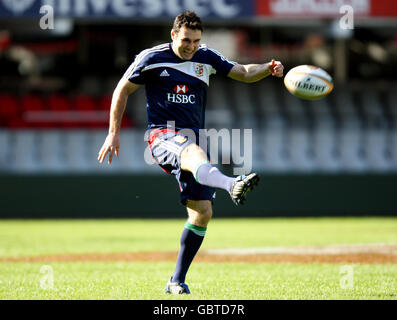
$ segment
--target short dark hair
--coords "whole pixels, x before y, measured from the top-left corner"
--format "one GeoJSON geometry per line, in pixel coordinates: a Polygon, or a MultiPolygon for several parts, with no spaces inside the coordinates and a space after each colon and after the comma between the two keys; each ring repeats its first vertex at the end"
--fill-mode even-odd
{"type": "Polygon", "coordinates": [[[173,28],[171,28],[177,32],[184,26],[190,29],[195,30],[199,30],[203,31],[203,28],[202,23],[200,17],[198,17],[196,13],[192,11],[185,11],[177,16],[174,21],[173,28]]]}

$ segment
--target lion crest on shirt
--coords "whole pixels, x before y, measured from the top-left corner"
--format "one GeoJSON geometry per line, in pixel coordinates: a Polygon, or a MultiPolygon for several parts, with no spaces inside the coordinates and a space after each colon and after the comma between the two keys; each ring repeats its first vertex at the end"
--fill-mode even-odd
{"type": "Polygon", "coordinates": [[[195,64],[195,72],[198,77],[199,77],[203,76],[204,72],[204,68],[203,64],[195,64]]]}

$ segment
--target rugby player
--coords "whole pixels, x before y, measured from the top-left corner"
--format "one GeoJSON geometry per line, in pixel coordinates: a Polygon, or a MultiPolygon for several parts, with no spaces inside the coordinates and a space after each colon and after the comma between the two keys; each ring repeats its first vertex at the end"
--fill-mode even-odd
{"type": "Polygon", "coordinates": [[[204,239],[209,221],[212,216],[212,205],[216,188],[222,189],[229,193],[233,202],[238,205],[243,204],[247,193],[259,182],[259,176],[255,173],[233,177],[226,176],[210,163],[208,152],[200,147],[200,129],[204,129],[206,101],[210,75],[216,74],[247,83],[256,82],[270,75],[283,77],[283,65],[278,61],[273,60],[267,63],[243,65],[229,60],[216,51],[200,43],[203,30],[201,20],[193,11],[186,11],[176,17],[171,32],[172,41],[143,51],[137,55],[119,82],[113,93],[110,112],[110,121],[108,135],[98,155],[98,159],[102,164],[108,155],[108,163],[111,164],[114,154],[118,157],[120,145],[120,127],[128,96],[144,85],[146,90],[148,127],[150,131],[148,142],[153,157],[164,171],[175,176],[180,186],[180,201],[187,208],[188,218],[180,238],[180,248],[174,272],[166,285],[166,292],[174,294],[189,294],[190,290],[185,282],[187,272],[204,239]],[[193,137],[185,134],[187,128],[197,134],[193,137]]]}

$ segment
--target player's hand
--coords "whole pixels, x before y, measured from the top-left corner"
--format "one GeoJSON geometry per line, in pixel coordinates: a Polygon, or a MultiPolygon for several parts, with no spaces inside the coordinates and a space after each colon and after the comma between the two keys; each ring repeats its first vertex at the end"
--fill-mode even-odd
{"type": "Polygon", "coordinates": [[[284,67],[280,61],[275,61],[273,58],[269,64],[269,69],[272,75],[272,76],[281,77],[283,76],[283,73],[284,67]]]}
{"type": "Polygon", "coordinates": [[[119,156],[120,141],[120,137],[119,134],[108,134],[108,135],[103,145],[98,154],[98,162],[103,163],[106,158],[107,155],[109,154],[108,164],[111,164],[113,157],[114,153],[117,156],[119,156]]]}

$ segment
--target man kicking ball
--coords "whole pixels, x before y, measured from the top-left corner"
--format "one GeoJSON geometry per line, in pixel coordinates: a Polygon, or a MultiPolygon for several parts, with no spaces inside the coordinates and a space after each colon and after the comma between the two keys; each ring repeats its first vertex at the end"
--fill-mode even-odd
{"type": "Polygon", "coordinates": [[[174,294],[189,294],[190,290],[185,282],[187,272],[203,241],[212,212],[212,204],[214,200],[215,188],[223,189],[230,194],[232,201],[237,205],[243,204],[247,194],[259,181],[259,176],[255,173],[233,177],[229,177],[223,174],[209,162],[208,152],[200,147],[200,129],[204,128],[205,108],[210,76],[215,73],[240,81],[249,83],[258,81],[270,75],[283,77],[283,65],[278,61],[273,60],[268,63],[243,65],[230,61],[214,50],[200,44],[203,27],[200,19],[194,12],[186,11],[176,17],[171,32],[172,42],[164,44],[142,51],[135,59],[119,82],[113,94],[110,113],[109,133],[98,155],[98,160],[103,163],[108,154],[108,163],[111,164],[114,153],[118,156],[120,145],[120,127],[128,96],[141,86],[145,85],[147,101],[148,128],[150,132],[148,143],[154,159],[164,171],[176,177],[180,187],[180,201],[187,207],[188,218],[181,236],[179,252],[174,272],[166,286],[166,292],[174,294]],[[195,133],[195,137],[183,133],[187,129],[195,133]]]}

